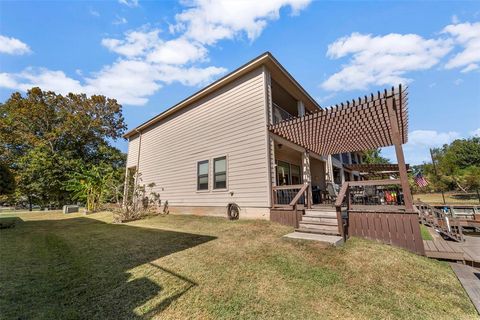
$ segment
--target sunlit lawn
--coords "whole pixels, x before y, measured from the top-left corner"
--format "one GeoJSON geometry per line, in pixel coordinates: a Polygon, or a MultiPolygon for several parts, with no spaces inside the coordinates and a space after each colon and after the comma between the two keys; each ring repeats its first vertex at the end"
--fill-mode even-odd
{"type": "Polygon", "coordinates": [[[393,247],[353,238],[342,248],[326,248],[319,243],[292,241],[281,238],[290,228],[264,221],[240,221],[232,222],[219,218],[184,216],[160,216],[123,225],[113,225],[110,213],[100,213],[85,217],[78,214],[64,215],[57,213],[27,213],[18,215],[23,221],[18,221],[16,228],[0,230],[0,319],[120,319],[124,318],[197,319],[235,318],[242,319],[325,319],[384,319],[388,318],[421,319],[471,319],[476,317],[475,310],[448,264],[421,257],[393,247]]]}
{"type": "MultiPolygon", "coordinates": [[[[466,194],[458,192],[446,192],[444,195],[446,204],[457,204],[461,205],[463,204],[476,205],[480,205],[480,201],[476,193],[472,193],[466,194]]],[[[414,201],[420,200],[420,201],[431,204],[443,204],[443,199],[441,193],[426,193],[424,194],[413,194],[414,201]]]]}

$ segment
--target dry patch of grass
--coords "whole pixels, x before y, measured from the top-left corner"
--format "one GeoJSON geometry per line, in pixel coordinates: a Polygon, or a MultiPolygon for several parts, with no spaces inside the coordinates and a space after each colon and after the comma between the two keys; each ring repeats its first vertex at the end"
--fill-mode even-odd
{"type": "Polygon", "coordinates": [[[240,318],[245,319],[316,319],[321,318],[344,319],[427,319],[440,318],[471,319],[476,317],[475,310],[449,266],[444,263],[421,257],[393,247],[359,239],[350,239],[344,247],[330,248],[318,243],[281,239],[291,228],[264,221],[229,221],[220,218],[185,216],[156,217],[123,225],[111,224],[111,214],[103,213],[88,216],[37,213],[19,215],[23,220],[16,228],[0,231],[0,247],[2,254],[0,261],[0,309],[4,318],[95,318],[222,319],[240,318]]]}

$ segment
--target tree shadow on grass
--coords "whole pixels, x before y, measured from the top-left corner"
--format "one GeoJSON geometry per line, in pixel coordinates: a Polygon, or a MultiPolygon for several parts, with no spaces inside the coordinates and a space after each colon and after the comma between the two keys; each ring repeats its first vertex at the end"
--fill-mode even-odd
{"type": "Polygon", "coordinates": [[[194,281],[173,271],[152,262],[157,259],[204,243],[216,238],[211,236],[124,225],[115,225],[88,218],[72,218],[63,220],[24,221],[15,228],[1,231],[0,252],[0,310],[5,318],[25,319],[32,318],[107,319],[139,319],[148,318],[166,309],[170,304],[198,284],[194,281]]]}

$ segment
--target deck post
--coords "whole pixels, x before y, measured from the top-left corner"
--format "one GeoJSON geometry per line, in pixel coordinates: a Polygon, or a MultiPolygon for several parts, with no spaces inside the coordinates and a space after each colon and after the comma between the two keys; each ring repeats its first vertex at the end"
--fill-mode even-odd
{"type": "MultiPolygon", "coordinates": [[[[389,121],[391,126],[392,136],[391,134],[392,141],[394,145],[398,166],[399,173],[403,194],[405,206],[408,211],[413,211],[413,201],[411,192],[409,184],[405,160],[402,145],[396,110],[397,106],[395,105],[393,96],[395,94],[392,89],[391,96],[387,97],[387,93],[385,90],[384,96],[389,116],[389,121]]],[[[399,89],[400,96],[402,93],[401,86],[399,89]]],[[[397,107],[401,107],[401,105],[397,107]]]]}
{"type": "Polygon", "coordinates": [[[305,150],[302,154],[303,179],[304,184],[308,184],[308,187],[306,191],[306,201],[305,205],[310,209],[312,204],[312,187],[311,185],[312,183],[310,165],[310,158],[308,150],[305,150]]]}

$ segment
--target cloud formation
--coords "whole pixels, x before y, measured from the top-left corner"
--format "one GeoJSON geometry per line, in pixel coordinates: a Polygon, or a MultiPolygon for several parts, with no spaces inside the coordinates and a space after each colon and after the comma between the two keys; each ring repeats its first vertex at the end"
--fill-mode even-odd
{"type": "MultiPolygon", "coordinates": [[[[245,35],[251,42],[258,37],[268,22],[279,18],[281,7],[289,7],[292,14],[296,14],[312,0],[237,1],[211,0],[196,0],[185,4],[185,9],[175,16],[175,22],[170,25],[170,34],[162,34],[160,29],[144,27],[126,32],[120,37],[105,37],[100,44],[118,57],[113,63],[103,66],[100,70],[89,74],[77,73],[78,80],[70,77],[60,70],[51,70],[44,68],[29,68],[17,73],[0,73],[0,87],[24,91],[35,86],[65,94],[69,92],[92,94],[101,94],[118,99],[120,103],[132,105],[143,105],[147,103],[150,96],[166,85],[177,82],[187,86],[196,86],[207,83],[227,71],[224,67],[202,66],[208,62],[209,48],[221,40],[232,39],[245,35]]],[[[122,4],[131,7],[139,6],[138,1],[126,0],[118,0],[122,4]]]]}
{"type": "Polygon", "coordinates": [[[452,50],[452,41],[447,39],[425,39],[415,34],[390,34],[383,36],[376,36],[353,33],[351,35],[337,40],[328,46],[327,55],[331,60],[351,56],[350,61],[338,72],[329,77],[321,86],[327,90],[335,91],[365,89],[370,85],[388,85],[409,82],[406,73],[411,71],[428,69],[439,63],[440,59],[452,50]]]}
{"type": "Polygon", "coordinates": [[[427,39],[415,34],[400,34],[392,33],[381,36],[376,36],[369,34],[353,33],[348,36],[339,38],[328,46],[327,57],[333,59],[349,58],[348,62],[342,66],[341,70],[327,78],[321,85],[323,89],[331,91],[344,91],[368,88],[371,85],[383,86],[411,82],[407,74],[414,71],[426,70],[442,63],[443,59],[448,59],[444,65],[446,69],[460,68],[463,73],[470,72],[479,68],[480,58],[480,23],[467,23],[448,24],[441,32],[438,38],[427,39]],[[460,50],[452,57],[448,58],[449,54],[460,50]]]}
{"type": "Polygon", "coordinates": [[[462,47],[464,49],[447,62],[445,66],[447,69],[462,68],[461,72],[466,73],[478,69],[480,61],[480,22],[472,23],[465,23],[448,25],[443,29],[442,33],[450,35],[454,39],[455,43],[462,47]]]}
{"type": "Polygon", "coordinates": [[[11,37],[0,35],[0,53],[8,54],[13,55],[21,55],[26,54],[31,52],[31,50],[28,45],[18,39],[11,37]]]}

